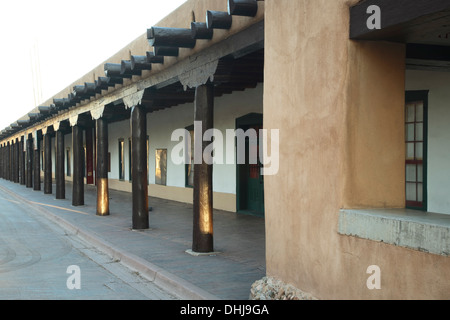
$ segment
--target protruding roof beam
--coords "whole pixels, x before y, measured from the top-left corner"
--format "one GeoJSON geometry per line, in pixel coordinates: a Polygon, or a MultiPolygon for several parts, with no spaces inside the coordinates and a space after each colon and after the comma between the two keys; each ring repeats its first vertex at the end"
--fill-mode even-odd
{"type": "Polygon", "coordinates": [[[147,62],[153,64],[163,64],[164,62],[164,56],[158,56],[153,52],[148,52],[147,50],[146,54],[147,62]]]}
{"type": "Polygon", "coordinates": [[[121,73],[122,69],[122,65],[121,64],[113,63],[105,63],[104,68],[105,74],[107,77],[114,78],[132,78],[132,75],[130,74],[123,74],[121,73]]]}
{"type": "Polygon", "coordinates": [[[29,123],[31,121],[28,119],[25,119],[21,120],[17,120],[17,124],[21,127],[23,127],[29,123]]]}
{"type": "Polygon", "coordinates": [[[54,105],[55,103],[56,108],[61,110],[62,109],[63,109],[66,102],[67,101],[63,98],[58,98],[60,99],[54,98],[53,101],[54,105]]]}
{"type": "Polygon", "coordinates": [[[35,122],[35,121],[39,120],[39,119],[41,116],[41,114],[37,113],[28,113],[28,117],[29,117],[31,122],[35,122]]]}
{"type": "Polygon", "coordinates": [[[52,107],[50,106],[39,106],[38,109],[40,113],[46,115],[51,113],[52,109],[52,107]]]}
{"type": "Polygon", "coordinates": [[[117,84],[123,84],[123,79],[121,78],[100,77],[99,77],[97,81],[97,87],[101,88],[101,90],[108,90],[109,87],[113,87],[117,84]]]}
{"type": "Polygon", "coordinates": [[[131,65],[131,61],[129,60],[122,60],[121,63],[121,75],[129,75],[134,76],[132,75],[140,76],[141,74],[141,70],[132,70],[131,65]]]}
{"type": "Polygon", "coordinates": [[[153,27],[147,30],[147,36],[150,46],[161,47],[189,48],[191,49],[195,47],[196,43],[196,39],[192,38],[190,29],[180,28],[153,27]]]}
{"type": "Polygon", "coordinates": [[[258,7],[257,0],[228,0],[228,13],[231,15],[244,16],[255,17],[257,13],[258,9],[258,7]]]}
{"type": "Polygon", "coordinates": [[[154,49],[154,55],[157,56],[170,56],[177,57],[179,54],[179,48],[171,47],[161,47],[155,46],[154,49]]]}
{"type": "Polygon", "coordinates": [[[131,58],[131,70],[151,70],[152,68],[152,66],[150,62],[148,62],[147,57],[148,56],[142,56],[132,55],[131,58]]]}
{"type": "Polygon", "coordinates": [[[12,123],[10,126],[12,127],[10,128],[17,129],[20,127],[18,123],[16,122],[12,123]]]}
{"type": "Polygon", "coordinates": [[[82,85],[76,85],[73,87],[72,98],[73,96],[72,100],[76,103],[81,102],[83,99],[84,101],[84,90],[86,88],[82,85]]]}
{"type": "Polygon", "coordinates": [[[84,88],[83,92],[86,98],[89,98],[96,95],[96,88],[95,83],[85,82],[84,88]]]}
{"type": "Polygon", "coordinates": [[[206,23],[208,28],[219,29],[230,29],[232,24],[232,16],[227,13],[229,12],[216,11],[208,10],[206,16],[206,23]]]}
{"type": "Polygon", "coordinates": [[[209,29],[206,23],[200,22],[191,22],[191,36],[195,39],[204,39],[208,40],[212,39],[213,35],[213,29],[209,29]]]}

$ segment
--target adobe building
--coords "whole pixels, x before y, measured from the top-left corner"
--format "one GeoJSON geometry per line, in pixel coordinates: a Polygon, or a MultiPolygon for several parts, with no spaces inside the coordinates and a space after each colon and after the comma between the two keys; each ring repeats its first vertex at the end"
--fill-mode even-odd
{"type": "MultiPolygon", "coordinates": [[[[36,189],[51,194],[52,181],[56,181],[56,198],[71,197],[73,205],[83,205],[84,184],[97,185],[97,215],[109,215],[108,189],[132,192],[134,205],[130,210],[130,220],[134,229],[148,229],[148,195],[193,204],[193,251],[205,253],[214,251],[212,209],[258,215],[265,220],[267,277],[282,281],[318,299],[450,299],[450,169],[450,38],[450,0],[413,0],[408,2],[389,0],[189,0],[112,57],[1,132],[0,177],[36,189]],[[213,128],[225,135],[228,129],[257,130],[256,140],[267,142],[266,151],[277,153],[279,163],[274,173],[263,175],[261,169],[275,164],[260,159],[255,163],[202,162],[188,164],[175,162],[171,152],[181,143],[171,135],[179,128],[192,134],[183,141],[194,142],[186,150],[191,158],[196,145],[203,152],[211,142],[199,141],[205,131],[213,128]],[[65,181],[73,183],[73,195],[65,195],[65,181]],[[202,132],[195,132],[195,123],[202,123],[202,132]]],[[[237,158],[237,143],[224,151],[221,157],[237,158]]],[[[249,138],[244,158],[249,159],[252,145],[249,138]]]]}

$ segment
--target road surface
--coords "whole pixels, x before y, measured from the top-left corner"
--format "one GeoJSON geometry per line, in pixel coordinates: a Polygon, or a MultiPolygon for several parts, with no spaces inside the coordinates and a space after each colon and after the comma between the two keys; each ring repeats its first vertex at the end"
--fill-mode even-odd
{"type": "Polygon", "coordinates": [[[31,207],[18,201],[0,190],[0,300],[152,300],[178,300],[174,296],[155,285],[98,250],[91,245],[75,235],[66,234],[63,229],[40,214],[31,207]]]}

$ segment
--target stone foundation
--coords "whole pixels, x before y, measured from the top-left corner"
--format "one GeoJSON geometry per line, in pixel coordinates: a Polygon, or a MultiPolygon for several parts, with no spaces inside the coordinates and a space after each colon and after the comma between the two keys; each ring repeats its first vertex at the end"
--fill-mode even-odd
{"type": "Polygon", "coordinates": [[[265,277],[262,279],[257,281],[252,285],[250,295],[250,300],[317,300],[315,297],[300,290],[291,285],[285,283],[281,281],[271,277],[265,277]]]}

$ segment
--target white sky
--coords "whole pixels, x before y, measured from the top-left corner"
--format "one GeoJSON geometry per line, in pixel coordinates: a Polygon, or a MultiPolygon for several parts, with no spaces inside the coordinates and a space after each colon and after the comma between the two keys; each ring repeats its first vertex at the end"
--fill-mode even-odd
{"type": "Polygon", "coordinates": [[[124,1],[82,0],[73,1],[63,0],[30,0],[14,1],[3,2],[0,14],[0,102],[0,131],[26,114],[36,106],[44,102],[99,65],[128,44],[143,34],[151,27],[183,3],[186,0],[128,0],[124,1]],[[31,60],[32,46],[38,43],[42,93],[42,100],[35,103],[34,99],[31,60]]]}

